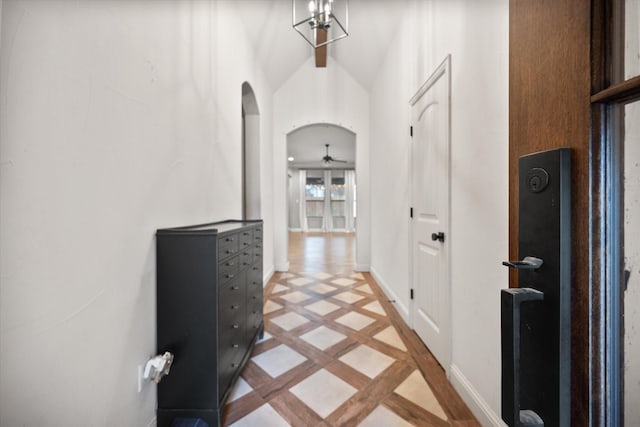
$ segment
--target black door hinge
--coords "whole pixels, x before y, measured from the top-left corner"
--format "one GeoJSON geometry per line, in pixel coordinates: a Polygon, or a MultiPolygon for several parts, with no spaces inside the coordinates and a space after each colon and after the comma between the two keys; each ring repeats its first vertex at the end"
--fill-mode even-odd
{"type": "Polygon", "coordinates": [[[410,126],[410,136],[413,137],[413,126],[410,126]]]}
{"type": "Polygon", "coordinates": [[[413,209],[411,206],[410,211],[410,218],[413,218],[413,209]]]}
{"type": "Polygon", "coordinates": [[[414,298],[414,289],[411,289],[410,292],[410,299],[413,300],[414,298]]]}

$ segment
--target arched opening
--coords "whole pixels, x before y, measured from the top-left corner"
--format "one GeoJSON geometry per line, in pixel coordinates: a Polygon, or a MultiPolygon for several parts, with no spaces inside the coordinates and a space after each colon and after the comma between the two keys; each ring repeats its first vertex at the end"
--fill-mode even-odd
{"type": "Polygon", "coordinates": [[[243,82],[242,87],[242,190],[243,195],[242,200],[242,213],[243,219],[257,219],[261,218],[260,164],[260,116],[257,101],[253,90],[248,82],[243,82]]]}

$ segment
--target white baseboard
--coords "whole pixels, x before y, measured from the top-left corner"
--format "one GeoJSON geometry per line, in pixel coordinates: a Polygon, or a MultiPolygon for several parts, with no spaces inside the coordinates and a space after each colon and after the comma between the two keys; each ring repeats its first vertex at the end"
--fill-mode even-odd
{"type": "Polygon", "coordinates": [[[359,272],[368,272],[370,271],[370,267],[369,265],[361,264],[355,264],[354,267],[354,271],[359,272]]]}
{"type": "Polygon", "coordinates": [[[284,263],[275,265],[275,271],[281,272],[285,272],[289,271],[290,264],[288,260],[284,263]]]}
{"type": "Polygon", "coordinates": [[[263,285],[266,286],[266,285],[274,274],[274,268],[273,266],[269,268],[263,276],[263,285]]]}
{"type": "Polygon", "coordinates": [[[450,381],[456,390],[478,420],[482,426],[506,427],[506,425],[487,403],[455,364],[452,364],[450,368],[450,381]]]}
{"type": "Polygon", "coordinates": [[[396,302],[392,302],[398,312],[402,317],[406,324],[411,327],[410,317],[408,307],[404,305],[398,297],[396,293],[391,290],[391,289],[385,281],[377,272],[374,268],[371,268],[371,274],[375,280],[381,288],[389,300],[396,302]]]}

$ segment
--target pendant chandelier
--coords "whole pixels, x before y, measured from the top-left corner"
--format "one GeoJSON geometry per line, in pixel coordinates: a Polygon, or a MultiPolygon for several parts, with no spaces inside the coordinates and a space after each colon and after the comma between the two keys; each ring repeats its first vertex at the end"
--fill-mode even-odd
{"type": "Polygon", "coordinates": [[[348,0],[292,0],[293,4],[293,28],[314,48],[321,47],[348,36],[348,0]]]}

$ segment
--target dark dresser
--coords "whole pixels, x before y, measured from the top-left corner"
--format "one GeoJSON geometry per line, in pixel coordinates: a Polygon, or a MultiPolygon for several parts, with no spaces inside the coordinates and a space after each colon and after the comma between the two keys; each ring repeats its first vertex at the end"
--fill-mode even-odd
{"type": "Polygon", "coordinates": [[[161,427],[170,426],[175,418],[200,418],[208,423],[210,427],[219,426],[223,407],[257,339],[264,334],[263,315],[262,220],[244,221],[229,220],[215,223],[157,230],[157,345],[159,355],[169,350],[175,357],[170,373],[158,385],[157,425],[161,427]]]}

